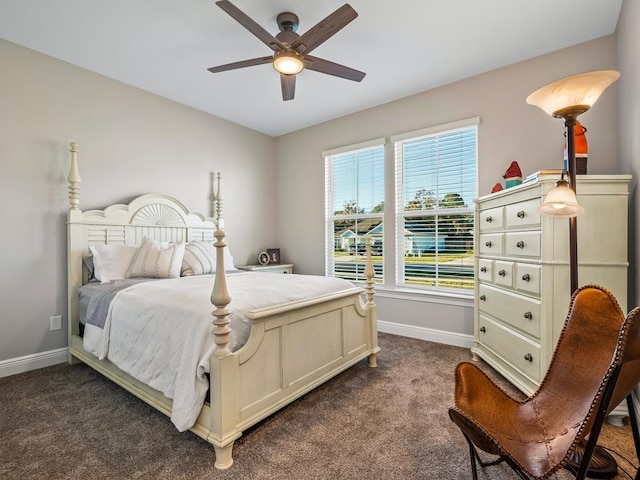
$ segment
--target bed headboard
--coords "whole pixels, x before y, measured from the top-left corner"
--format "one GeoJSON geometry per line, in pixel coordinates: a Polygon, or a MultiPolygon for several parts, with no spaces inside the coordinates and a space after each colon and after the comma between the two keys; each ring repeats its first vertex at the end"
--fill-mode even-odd
{"type": "Polygon", "coordinates": [[[110,244],[140,244],[145,236],[155,240],[172,242],[197,240],[211,242],[215,241],[214,234],[219,224],[222,229],[222,202],[220,194],[220,173],[217,177],[217,190],[214,196],[216,219],[207,217],[200,213],[190,211],[183,203],[172,197],[160,194],[148,194],[137,197],[128,204],[117,204],[109,206],[102,210],[81,211],[80,206],[80,178],[77,160],[78,145],[71,142],[71,166],[68,178],[70,207],[67,220],[68,286],[68,313],[71,327],[69,335],[78,334],[78,288],[88,281],[88,271],[84,265],[84,258],[90,255],[89,246],[110,244]]]}

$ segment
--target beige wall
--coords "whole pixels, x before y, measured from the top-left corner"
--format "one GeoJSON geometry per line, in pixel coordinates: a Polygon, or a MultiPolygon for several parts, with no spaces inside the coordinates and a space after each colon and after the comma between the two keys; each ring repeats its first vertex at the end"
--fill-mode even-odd
{"type": "Polygon", "coordinates": [[[0,77],[0,163],[0,220],[4,234],[0,236],[0,361],[67,346],[66,327],[61,331],[49,332],[49,316],[66,313],[66,230],[68,145],[72,140],[80,144],[79,163],[82,178],[81,209],[100,208],[113,203],[127,202],[137,195],[153,191],[175,195],[192,209],[209,214],[210,171],[222,171],[225,215],[229,244],[238,264],[253,262],[259,250],[275,244],[275,201],[271,199],[276,186],[273,138],[16,45],[0,39],[2,70],[0,77]]]}
{"type": "MultiPolygon", "coordinates": [[[[277,139],[276,153],[278,161],[278,199],[280,247],[295,264],[298,272],[321,275],[324,271],[324,166],[321,154],[324,150],[471,117],[479,116],[479,194],[487,194],[496,182],[503,181],[502,176],[512,160],[518,161],[525,176],[543,168],[561,168],[564,142],[564,128],[561,120],[553,119],[537,108],[526,104],[525,99],[531,92],[548,83],[567,76],[593,70],[616,68],[616,43],[613,35],[516,64],[286,135],[277,139]]],[[[381,294],[377,301],[381,320],[472,336],[472,302],[431,302],[385,298],[381,294]]],[[[589,173],[617,173],[617,88],[615,84],[606,91],[596,105],[579,119],[589,130],[589,173]]],[[[393,219],[386,217],[385,234],[389,240],[393,238],[393,219]]],[[[387,148],[387,169],[393,170],[392,148],[387,148]]],[[[389,188],[386,197],[386,204],[393,203],[393,190],[389,188]]],[[[389,261],[384,264],[388,272],[394,265],[389,261]]]]}
{"type": "MultiPolygon", "coordinates": [[[[0,40],[0,56],[7,67],[0,76],[2,141],[0,145],[0,220],[11,235],[1,235],[0,361],[66,347],[66,331],[49,332],[48,316],[66,313],[65,213],[67,208],[66,183],[69,141],[78,141],[82,191],[81,208],[97,208],[154,190],[175,195],[193,208],[208,213],[209,172],[221,170],[224,176],[225,217],[230,242],[237,263],[253,262],[259,249],[280,245],[284,260],[295,262],[298,273],[322,274],[324,270],[323,178],[323,150],[473,116],[480,116],[479,171],[479,194],[487,193],[513,159],[519,162],[525,175],[542,168],[559,168],[564,140],[561,122],[524,103],[527,95],[540,86],[565,76],[596,69],[617,68],[616,46],[620,52],[623,76],[581,120],[589,129],[589,173],[618,173],[617,117],[638,122],[639,112],[634,90],[638,92],[637,53],[638,36],[631,27],[638,18],[638,7],[628,0],[624,7],[627,17],[621,19],[621,33],[547,55],[364,111],[275,139],[68,64],[0,40]],[[627,99],[617,104],[618,87],[627,99]]],[[[472,310],[470,301],[397,299],[380,292],[377,301],[381,319],[468,337],[472,332],[472,310]]],[[[620,145],[620,173],[640,170],[638,136],[620,145]]],[[[393,168],[390,148],[387,167],[393,168]]],[[[631,126],[621,125],[631,137],[631,126]]]]}
{"type": "Polygon", "coordinates": [[[640,305],[640,255],[638,251],[638,242],[640,238],[640,198],[637,191],[638,179],[640,172],[640,35],[637,26],[640,22],[640,3],[635,0],[624,0],[617,30],[618,54],[618,60],[621,76],[618,82],[619,96],[619,164],[621,173],[629,173],[633,175],[633,180],[631,185],[629,238],[630,244],[629,307],[640,305]]]}

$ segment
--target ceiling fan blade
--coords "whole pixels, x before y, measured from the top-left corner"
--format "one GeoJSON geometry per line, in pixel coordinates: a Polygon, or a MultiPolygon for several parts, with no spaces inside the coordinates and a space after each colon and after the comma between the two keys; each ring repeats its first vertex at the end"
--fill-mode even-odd
{"type": "Polygon", "coordinates": [[[221,0],[216,2],[217,5],[260,40],[273,50],[285,50],[286,48],[282,43],[229,1],[227,0],[221,0]]]}
{"type": "Polygon", "coordinates": [[[292,43],[292,48],[303,54],[309,53],[320,45],[356,18],[358,14],[349,4],[345,4],[334,12],[322,20],[306,32],[297,40],[292,43]]]}
{"type": "Polygon", "coordinates": [[[282,95],[284,101],[291,100],[294,98],[295,93],[296,75],[290,75],[280,74],[281,81],[282,95]]]}
{"type": "Polygon", "coordinates": [[[212,73],[216,73],[235,69],[264,64],[273,62],[273,56],[268,56],[266,57],[262,57],[241,61],[230,63],[206,69],[212,73]]]}
{"type": "Polygon", "coordinates": [[[305,60],[310,60],[311,64],[306,66],[306,69],[354,81],[359,82],[365,77],[366,73],[321,58],[309,56],[305,56],[305,60]]]}

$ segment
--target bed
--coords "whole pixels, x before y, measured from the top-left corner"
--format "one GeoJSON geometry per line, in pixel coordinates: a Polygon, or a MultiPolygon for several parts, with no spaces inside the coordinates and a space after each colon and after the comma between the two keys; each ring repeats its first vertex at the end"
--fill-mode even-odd
{"type": "MultiPolygon", "coordinates": [[[[233,444],[245,430],[351,366],[367,358],[370,367],[375,367],[378,348],[372,260],[369,247],[365,271],[366,287],[340,286],[333,290],[267,302],[264,297],[275,297],[277,281],[285,281],[259,273],[226,271],[225,266],[226,252],[219,173],[212,208],[213,218],[191,211],[177,199],[161,194],[142,195],[129,203],[112,205],[102,210],[81,210],[77,144],[72,143],[70,172],[68,177],[69,205],[67,228],[68,242],[68,304],[69,362],[82,361],[153,407],[172,418],[179,409],[178,400],[141,380],[136,372],[131,373],[119,363],[91,348],[85,348],[85,326],[80,319],[79,291],[91,284],[90,254],[103,245],[141,245],[146,242],[163,242],[170,245],[201,242],[213,245],[216,258],[215,274],[184,278],[191,298],[176,307],[198,306],[198,335],[186,333],[185,338],[203,345],[204,357],[199,359],[199,366],[206,370],[207,396],[185,427],[211,444],[215,452],[215,467],[222,470],[231,467],[233,444]],[[234,341],[235,315],[247,326],[246,338],[234,341]],[[273,286],[271,291],[261,293],[258,286],[243,284],[251,276],[273,286]],[[242,293],[246,298],[234,298],[234,292],[242,293]],[[201,315],[205,315],[206,327],[203,331],[201,315]]],[[[167,292],[176,292],[182,278],[170,278],[128,286],[117,292],[110,302],[107,320],[112,330],[134,319],[127,318],[126,297],[140,296],[155,283],[167,292]]],[[[191,382],[193,377],[203,378],[203,371],[189,371],[184,380],[176,371],[177,390],[182,391],[185,381],[191,382]]],[[[164,348],[154,348],[155,356],[164,361],[164,348]]],[[[156,300],[145,300],[160,305],[166,295],[156,293],[156,300]]],[[[182,310],[172,315],[183,320],[182,310]]],[[[296,275],[297,278],[311,281],[311,277],[296,275]]],[[[113,336],[109,348],[117,344],[113,336]]]]}

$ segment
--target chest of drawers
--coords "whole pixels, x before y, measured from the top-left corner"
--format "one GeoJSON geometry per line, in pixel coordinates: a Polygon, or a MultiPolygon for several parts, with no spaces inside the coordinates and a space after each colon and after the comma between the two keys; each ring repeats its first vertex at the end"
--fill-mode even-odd
{"type": "MultiPolygon", "coordinates": [[[[487,362],[526,394],[534,393],[544,376],[566,317],[570,300],[570,286],[568,220],[541,216],[536,211],[548,191],[555,186],[558,175],[540,175],[536,180],[476,199],[476,274],[473,354],[487,362]]],[[[577,218],[578,235],[579,285],[595,283],[607,287],[616,297],[626,313],[627,281],[627,232],[628,186],[631,177],[624,175],[578,175],[577,186],[578,201],[585,209],[585,214],[577,218]]]]}

